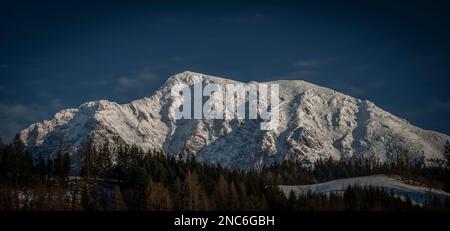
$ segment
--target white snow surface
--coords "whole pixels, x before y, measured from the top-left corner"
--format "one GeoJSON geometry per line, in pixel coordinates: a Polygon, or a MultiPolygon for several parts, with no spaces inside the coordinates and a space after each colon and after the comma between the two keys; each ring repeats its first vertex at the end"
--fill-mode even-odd
{"type": "Polygon", "coordinates": [[[151,96],[122,105],[105,100],[84,103],[79,108],[62,110],[56,114],[54,119],[33,124],[21,132],[21,137],[27,147],[36,156],[40,154],[54,155],[62,142],[63,149],[76,157],[79,150],[85,147],[87,143],[101,144],[107,139],[112,146],[123,144],[136,145],[144,149],[162,149],[169,155],[195,155],[197,160],[212,164],[219,164],[228,168],[239,168],[245,170],[258,169],[282,160],[293,160],[308,165],[321,158],[368,158],[382,162],[395,161],[397,153],[406,153],[410,159],[423,158],[426,163],[443,159],[443,146],[450,137],[444,134],[419,128],[400,118],[381,109],[369,101],[356,98],[300,80],[280,80],[266,83],[279,83],[280,95],[280,123],[276,130],[264,131],[260,129],[260,122],[253,120],[209,120],[205,119],[195,120],[174,120],[171,114],[173,104],[177,99],[170,95],[170,89],[178,83],[192,85],[200,79],[204,84],[215,83],[224,86],[229,83],[241,83],[232,80],[186,71],[170,77],[162,87],[151,96]]]}
{"type": "Polygon", "coordinates": [[[361,177],[345,178],[316,184],[306,185],[279,185],[279,187],[286,197],[289,197],[290,193],[293,192],[297,195],[312,193],[342,193],[350,186],[354,186],[356,185],[364,187],[372,187],[381,188],[387,192],[403,198],[407,197],[417,204],[424,204],[429,198],[430,194],[439,200],[445,200],[450,194],[441,190],[423,186],[413,185],[398,176],[389,176],[381,174],[379,175],[374,175],[361,177]]]}

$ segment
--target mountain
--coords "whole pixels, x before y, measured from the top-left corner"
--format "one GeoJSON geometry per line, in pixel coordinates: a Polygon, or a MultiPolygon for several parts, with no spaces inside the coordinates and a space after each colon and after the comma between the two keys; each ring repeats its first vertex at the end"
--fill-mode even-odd
{"type": "Polygon", "coordinates": [[[54,119],[33,124],[21,132],[21,138],[29,150],[36,156],[40,154],[53,155],[61,147],[77,160],[81,149],[91,142],[98,145],[107,140],[112,146],[120,144],[133,144],[144,149],[163,149],[167,154],[184,156],[195,155],[197,160],[212,164],[219,164],[228,168],[255,169],[286,159],[297,161],[307,165],[321,158],[367,158],[384,162],[395,161],[399,155],[406,155],[411,159],[422,159],[427,163],[443,158],[443,146],[450,137],[444,134],[419,128],[400,118],[381,109],[369,101],[356,98],[300,80],[280,80],[266,83],[278,84],[280,89],[279,126],[274,130],[261,130],[258,120],[235,120],[187,119],[175,120],[171,115],[175,101],[169,92],[175,85],[181,83],[192,85],[200,79],[204,84],[215,83],[222,85],[239,82],[231,80],[187,71],[175,75],[169,78],[164,85],[151,96],[122,105],[105,100],[84,103],[79,108],[62,110],[56,114],[54,119]]]}

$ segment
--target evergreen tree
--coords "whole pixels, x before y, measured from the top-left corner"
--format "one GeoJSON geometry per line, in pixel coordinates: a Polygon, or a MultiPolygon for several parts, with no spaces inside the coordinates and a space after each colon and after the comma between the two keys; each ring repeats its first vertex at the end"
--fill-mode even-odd
{"type": "Polygon", "coordinates": [[[216,205],[218,210],[225,210],[227,207],[228,209],[228,196],[229,192],[228,191],[229,187],[227,182],[224,176],[222,175],[219,176],[219,177],[215,195],[216,205]]]}
{"type": "Polygon", "coordinates": [[[150,185],[149,194],[147,200],[147,209],[151,210],[162,211],[168,211],[173,209],[173,205],[172,200],[170,196],[169,190],[162,184],[160,183],[155,183],[151,182],[150,185]]]}
{"type": "Polygon", "coordinates": [[[247,188],[244,183],[245,182],[241,181],[237,184],[238,186],[239,204],[241,208],[245,208],[249,209],[253,206],[249,203],[249,198],[247,192],[247,188]]]}
{"type": "Polygon", "coordinates": [[[73,211],[80,211],[82,208],[80,197],[82,188],[83,181],[78,181],[74,184],[72,184],[71,189],[71,194],[69,194],[68,203],[69,204],[68,207],[73,211]]]}
{"type": "Polygon", "coordinates": [[[68,177],[70,173],[71,163],[70,155],[66,152],[62,157],[61,163],[60,176],[65,179],[66,178],[68,177]]]}
{"type": "Polygon", "coordinates": [[[40,177],[44,177],[47,173],[46,161],[45,160],[42,154],[41,153],[38,157],[37,162],[35,166],[36,171],[35,171],[40,177]]]}
{"type": "Polygon", "coordinates": [[[28,183],[32,180],[33,172],[33,161],[31,153],[27,151],[25,151],[23,158],[21,161],[21,168],[22,180],[28,182],[28,183]]]}
{"type": "Polygon", "coordinates": [[[112,194],[112,198],[111,202],[112,206],[111,205],[110,210],[117,211],[123,211],[127,209],[127,207],[123,198],[120,188],[116,185],[113,190],[112,194]]]}
{"type": "Polygon", "coordinates": [[[67,205],[65,192],[64,187],[63,185],[57,184],[57,186],[55,188],[54,194],[54,198],[53,209],[57,211],[63,211],[67,210],[67,205]]]}
{"type": "Polygon", "coordinates": [[[36,203],[35,210],[40,211],[45,211],[49,209],[48,206],[48,198],[49,194],[45,185],[41,184],[36,187],[36,200],[35,205],[36,203]]]}
{"type": "Polygon", "coordinates": [[[25,147],[21,139],[19,134],[16,135],[13,141],[13,152],[10,157],[11,167],[13,178],[13,180],[19,183],[22,183],[26,181],[30,181],[33,173],[33,161],[30,153],[25,150],[25,147]]]}
{"type": "Polygon", "coordinates": [[[288,204],[288,209],[291,211],[297,210],[298,209],[297,205],[297,201],[298,201],[297,197],[294,191],[291,191],[289,195],[288,204]]]}
{"type": "MultiPolygon", "coordinates": [[[[282,193],[276,185],[281,184],[306,184],[332,180],[338,177],[347,177],[385,173],[397,174],[433,187],[442,187],[446,191],[450,185],[448,169],[435,166],[424,166],[416,161],[408,161],[395,165],[387,165],[359,159],[345,160],[321,160],[314,164],[314,168],[305,168],[300,163],[286,162],[266,168],[259,172],[245,172],[206,165],[189,158],[185,160],[178,160],[173,157],[166,156],[159,151],[144,152],[135,146],[129,147],[123,146],[115,150],[108,150],[104,144],[101,149],[91,146],[82,154],[82,176],[98,176],[102,178],[91,178],[87,182],[71,179],[70,183],[54,181],[55,176],[66,178],[70,172],[70,156],[66,153],[59,152],[53,160],[45,153],[37,158],[34,168],[30,172],[29,167],[32,162],[31,154],[26,151],[17,135],[14,143],[7,145],[3,145],[0,166],[0,210],[137,210],[175,210],[179,211],[220,210],[300,210],[304,211],[345,210],[412,210],[420,208],[408,200],[402,200],[378,188],[352,186],[346,189],[344,193],[326,195],[309,193],[296,195],[292,193],[287,196],[282,193]],[[97,157],[106,153],[107,157],[116,156],[114,169],[97,157]],[[33,176],[42,176],[35,181],[33,176]],[[98,170],[110,168],[114,171],[98,170]]],[[[425,210],[449,209],[450,200],[442,201],[430,196],[425,210]]]]}
{"type": "Polygon", "coordinates": [[[240,208],[239,201],[239,196],[236,189],[235,185],[232,181],[229,186],[228,195],[229,200],[228,198],[229,203],[228,208],[233,211],[235,211],[239,209],[240,208]]]}
{"type": "Polygon", "coordinates": [[[0,164],[0,176],[7,178],[10,176],[11,176],[12,170],[12,156],[11,149],[5,147],[3,153],[1,157],[0,164]]]}
{"type": "Polygon", "coordinates": [[[181,181],[179,177],[176,177],[175,181],[172,187],[172,194],[174,210],[179,210],[177,211],[184,210],[182,206],[183,201],[182,200],[182,196],[183,192],[182,185],[181,181]]]}
{"type": "Polygon", "coordinates": [[[25,158],[25,148],[19,134],[16,134],[14,139],[13,142],[13,154],[11,160],[12,169],[12,173],[16,181],[18,178],[21,174],[21,169],[23,165],[23,162],[25,158]]]}
{"type": "Polygon", "coordinates": [[[56,154],[56,156],[53,161],[53,164],[51,174],[54,176],[60,176],[62,168],[62,154],[59,150],[56,154]]]}
{"type": "Polygon", "coordinates": [[[92,143],[88,144],[84,152],[84,156],[83,154],[82,159],[81,173],[87,180],[88,181],[93,177],[95,176],[93,160],[95,160],[96,156],[96,149],[92,143]]]}
{"type": "Polygon", "coordinates": [[[183,184],[183,189],[186,193],[186,194],[183,199],[183,208],[188,211],[198,211],[206,209],[204,197],[204,193],[200,183],[198,179],[198,176],[196,172],[192,172],[188,171],[185,180],[183,184]]]}
{"type": "Polygon", "coordinates": [[[104,141],[103,145],[99,151],[94,155],[93,162],[94,169],[95,173],[96,176],[100,176],[104,178],[108,178],[110,176],[112,169],[112,161],[110,152],[109,143],[108,141],[104,141]]]}

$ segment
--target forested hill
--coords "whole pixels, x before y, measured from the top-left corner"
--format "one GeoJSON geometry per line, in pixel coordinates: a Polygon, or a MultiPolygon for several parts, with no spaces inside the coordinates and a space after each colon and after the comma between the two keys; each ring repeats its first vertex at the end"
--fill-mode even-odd
{"type": "Polygon", "coordinates": [[[157,150],[145,152],[136,147],[121,146],[112,153],[108,147],[88,147],[83,155],[81,173],[70,173],[71,160],[69,154],[58,152],[55,159],[39,157],[33,160],[17,136],[13,144],[0,144],[0,210],[175,210],[179,211],[218,210],[308,210],[426,210],[449,209],[449,201],[437,201],[431,198],[422,207],[414,204],[409,200],[400,199],[378,188],[353,186],[348,188],[343,194],[308,194],[296,196],[292,194],[287,198],[280,192],[277,185],[315,183],[340,178],[376,174],[380,173],[400,175],[430,187],[443,189],[448,192],[450,188],[450,174],[448,168],[424,166],[419,164],[411,165],[409,161],[399,159],[396,165],[377,164],[366,161],[339,161],[329,160],[317,162],[313,168],[306,168],[294,162],[284,162],[258,172],[225,169],[219,166],[212,166],[199,163],[192,158],[182,159],[167,156],[157,150]]]}

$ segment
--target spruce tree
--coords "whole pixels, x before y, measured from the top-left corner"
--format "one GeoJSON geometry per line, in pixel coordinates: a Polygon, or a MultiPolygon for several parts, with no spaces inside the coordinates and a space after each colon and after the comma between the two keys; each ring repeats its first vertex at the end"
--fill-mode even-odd
{"type": "Polygon", "coordinates": [[[204,198],[204,192],[199,181],[197,173],[188,171],[183,185],[183,189],[186,193],[188,195],[185,195],[183,205],[184,209],[190,211],[198,211],[203,210],[205,209],[205,205],[203,200],[204,198]]]}
{"type": "Polygon", "coordinates": [[[21,172],[22,162],[25,158],[25,148],[23,143],[21,139],[19,134],[16,134],[16,135],[13,141],[13,154],[11,160],[13,174],[16,179],[18,178],[21,172]]]}
{"type": "Polygon", "coordinates": [[[127,210],[127,207],[124,200],[120,189],[119,186],[115,185],[112,194],[112,200],[111,202],[112,206],[110,209],[114,211],[122,211],[127,210]]]}
{"type": "Polygon", "coordinates": [[[105,141],[102,146],[100,150],[96,153],[95,157],[93,160],[95,168],[96,175],[100,176],[104,178],[108,178],[109,177],[112,170],[112,164],[110,152],[109,143],[108,141],[105,141]]]}
{"type": "Polygon", "coordinates": [[[93,160],[95,159],[96,155],[96,149],[92,143],[88,144],[84,152],[84,154],[82,158],[81,175],[85,177],[88,182],[95,174],[93,170],[95,166],[94,167],[93,160]]]}
{"type": "Polygon", "coordinates": [[[31,180],[31,177],[33,173],[33,161],[30,153],[25,150],[25,146],[21,139],[19,134],[16,134],[16,135],[13,141],[13,154],[11,159],[12,161],[13,178],[20,183],[31,180]]]}
{"type": "Polygon", "coordinates": [[[70,156],[66,151],[62,157],[61,163],[60,176],[64,179],[65,179],[69,176],[70,172],[71,164],[70,156]]]}
{"type": "Polygon", "coordinates": [[[33,174],[33,161],[31,152],[25,151],[22,161],[21,166],[21,172],[22,178],[24,182],[31,182],[33,174]]]}
{"type": "Polygon", "coordinates": [[[38,158],[35,168],[37,173],[40,177],[44,177],[46,174],[46,162],[42,154],[41,153],[38,157],[38,158]]]}
{"type": "Polygon", "coordinates": [[[12,153],[11,148],[4,148],[4,150],[0,160],[0,176],[7,177],[8,177],[11,175],[12,167],[12,153]]]}
{"type": "Polygon", "coordinates": [[[147,209],[149,210],[164,211],[168,211],[172,210],[173,206],[172,199],[170,196],[169,190],[162,184],[160,183],[155,183],[151,182],[150,184],[148,197],[147,200],[147,209]]]}
{"type": "Polygon", "coordinates": [[[183,210],[182,200],[182,196],[183,192],[182,185],[180,178],[177,176],[173,184],[172,189],[171,189],[173,193],[172,194],[174,210],[181,211],[183,210]]]}
{"type": "Polygon", "coordinates": [[[217,186],[215,194],[216,204],[218,210],[223,210],[227,209],[228,205],[228,193],[229,187],[227,182],[224,176],[222,175],[219,176],[219,177],[217,186]]]}
{"type": "Polygon", "coordinates": [[[235,185],[232,181],[229,186],[228,195],[228,202],[229,200],[228,208],[229,210],[234,211],[238,210],[240,208],[239,201],[239,196],[236,189],[235,185]]]}

